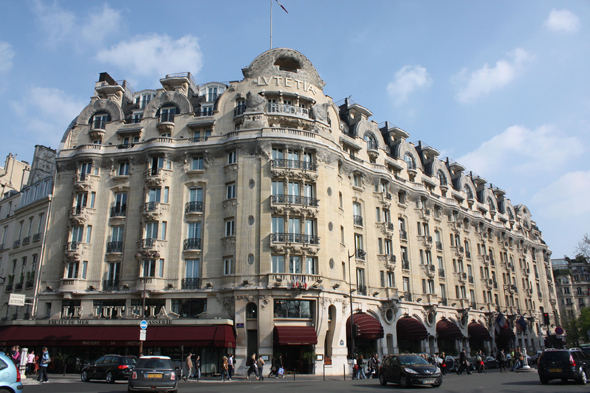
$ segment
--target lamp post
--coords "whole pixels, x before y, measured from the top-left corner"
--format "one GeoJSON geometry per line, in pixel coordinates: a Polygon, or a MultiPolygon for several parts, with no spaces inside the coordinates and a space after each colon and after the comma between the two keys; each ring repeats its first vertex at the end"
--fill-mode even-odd
{"type": "MultiPolygon", "coordinates": [[[[160,255],[158,251],[154,250],[147,250],[145,251],[141,251],[135,254],[135,258],[139,263],[147,261],[153,259],[159,259],[160,255]]],[[[145,274],[145,264],[144,262],[143,275],[143,284],[142,303],[141,316],[141,320],[143,320],[145,316],[146,290],[147,278],[145,274]]],[[[141,357],[143,350],[143,341],[140,340],[139,353],[141,357]]]]}
{"type": "Polygon", "coordinates": [[[351,258],[357,255],[364,256],[365,254],[364,250],[357,250],[356,245],[353,254],[348,254],[349,270],[349,282],[350,280],[349,289],[350,306],[351,330],[351,357],[354,363],[354,356],[355,352],[354,341],[355,331],[354,327],[353,304],[353,295],[351,269],[351,258]]]}

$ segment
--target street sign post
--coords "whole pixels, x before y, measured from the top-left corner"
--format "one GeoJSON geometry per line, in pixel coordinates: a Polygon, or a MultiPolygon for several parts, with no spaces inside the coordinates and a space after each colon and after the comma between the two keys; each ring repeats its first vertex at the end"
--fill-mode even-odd
{"type": "Polygon", "coordinates": [[[146,320],[142,320],[140,323],[140,328],[143,330],[147,329],[148,325],[147,321],[146,320]]]}
{"type": "Polygon", "coordinates": [[[9,297],[8,305],[11,306],[24,306],[25,304],[25,295],[23,294],[15,294],[11,293],[9,297]]]}
{"type": "Polygon", "coordinates": [[[139,340],[142,341],[146,341],[146,334],[147,330],[143,329],[141,330],[140,331],[140,336],[139,340]]]}

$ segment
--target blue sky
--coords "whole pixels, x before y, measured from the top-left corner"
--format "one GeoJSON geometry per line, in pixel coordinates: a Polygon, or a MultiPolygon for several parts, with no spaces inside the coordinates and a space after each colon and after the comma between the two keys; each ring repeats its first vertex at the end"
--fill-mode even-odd
{"type": "MultiPolygon", "coordinates": [[[[572,255],[579,239],[590,230],[590,170],[587,157],[590,144],[590,1],[423,1],[281,0],[288,13],[273,3],[273,47],[289,47],[304,53],[315,66],[326,83],[324,91],[336,101],[348,96],[374,113],[373,121],[390,121],[410,133],[410,141],[424,141],[506,191],[513,204],[527,204],[555,256],[572,255]]],[[[270,0],[230,1],[34,1],[3,1],[0,17],[0,103],[7,111],[0,128],[3,157],[10,152],[18,154],[18,158],[30,161],[35,143],[56,148],[69,122],[87,105],[100,72],[109,72],[116,80],[127,79],[136,90],[160,87],[159,79],[169,73],[191,71],[198,82],[242,80],[241,69],[269,47],[270,0]]]]}

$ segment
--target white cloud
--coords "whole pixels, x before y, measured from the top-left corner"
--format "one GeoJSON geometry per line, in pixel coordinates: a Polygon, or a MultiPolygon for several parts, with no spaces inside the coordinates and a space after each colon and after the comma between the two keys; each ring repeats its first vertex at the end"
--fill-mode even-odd
{"type": "Polygon", "coordinates": [[[419,88],[427,87],[432,84],[432,79],[427,71],[425,67],[419,66],[405,66],[395,74],[395,80],[389,83],[387,87],[388,94],[394,101],[395,105],[400,105],[407,101],[410,94],[419,88]]]}
{"type": "Polygon", "coordinates": [[[22,139],[33,140],[37,143],[48,145],[53,148],[57,148],[62,137],[67,127],[70,123],[81,111],[88,103],[68,95],[61,90],[54,88],[32,87],[25,94],[21,101],[10,103],[13,111],[21,120],[20,124],[23,124],[24,129],[19,130],[18,136],[22,139]]]}
{"type": "Polygon", "coordinates": [[[567,164],[584,153],[584,149],[580,140],[576,137],[566,136],[551,126],[544,125],[533,131],[521,126],[513,126],[508,128],[500,134],[483,143],[475,150],[457,159],[461,164],[487,178],[491,181],[494,175],[499,176],[503,174],[520,175],[527,181],[537,179],[562,170],[567,164]]]}
{"type": "Polygon", "coordinates": [[[554,9],[551,12],[548,18],[544,24],[549,30],[560,32],[559,31],[570,33],[578,31],[580,27],[580,20],[575,14],[568,10],[564,9],[559,11],[554,9]]]}
{"type": "Polygon", "coordinates": [[[487,63],[481,68],[472,72],[468,77],[466,69],[454,78],[460,81],[467,80],[467,85],[458,91],[456,97],[457,100],[464,103],[473,102],[482,95],[486,95],[493,91],[501,88],[507,85],[514,80],[517,75],[523,70],[524,64],[535,57],[519,47],[518,48],[513,51],[508,53],[509,59],[504,59],[497,61],[495,67],[490,68],[487,63]]]}
{"type": "Polygon", "coordinates": [[[5,72],[9,71],[12,67],[12,61],[15,54],[10,44],[6,42],[0,41],[0,72],[5,72]]]}
{"type": "Polygon", "coordinates": [[[109,49],[101,50],[96,57],[98,61],[116,66],[123,70],[124,74],[142,77],[150,77],[154,76],[161,77],[169,73],[191,71],[194,75],[200,71],[203,61],[203,56],[198,43],[198,38],[189,34],[175,41],[167,35],[152,34],[148,36],[138,36],[128,41],[123,41],[109,49]]]}
{"type": "Polygon", "coordinates": [[[542,216],[558,219],[562,222],[566,219],[579,217],[586,214],[590,213],[590,205],[588,202],[588,195],[590,195],[590,171],[579,171],[565,174],[544,188],[540,190],[534,195],[532,200],[534,204],[541,206],[540,213],[542,216]]]}
{"type": "Polygon", "coordinates": [[[55,2],[49,5],[40,1],[36,1],[33,7],[33,11],[36,15],[40,26],[45,34],[44,38],[45,44],[53,48],[57,47],[61,44],[75,45],[76,49],[83,50],[89,45],[94,46],[102,45],[104,40],[110,36],[118,36],[123,26],[121,13],[109,7],[108,4],[104,4],[102,9],[96,8],[91,8],[87,16],[80,18],[70,11],[62,8],[55,2]]]}

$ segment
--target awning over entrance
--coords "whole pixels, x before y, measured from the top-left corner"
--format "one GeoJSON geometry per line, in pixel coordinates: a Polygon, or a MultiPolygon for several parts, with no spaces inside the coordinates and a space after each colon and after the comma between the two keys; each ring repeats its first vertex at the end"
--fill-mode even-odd
{"type": "MultiPolygon", "coordinates": [[[[120,346],[139,345],[139,325],[135,326],[8,326],[0,329],[0,345],[8,345],[17,344],[23,346],[120,346]]],[[[235,337],[232,326],[227,325],[211,326],[156,326],[150,325],[147,329],[147,336],[145,345],[154,346],[193,346],[226,347],[231,348],[235,347],[235,337]]]]}
{"type": "Polygon", "coordinates": [[[314,327],[310,326],[274,326],[274,343],[278,345],[317,345],[317,335],[314,327]]]}
{"type": "Polygon", "coordinates": [[[491,340],[491,336],[488,329],[480,323],[473,322],[468,325],[468,330],[469,338],[472,339],[478,340],[487,341],[491,340]]]}
{"type": "Polygon", "coordinates": [[[443,319],[438,322],[436,326],[436,331],[439,339],[454,340],[461,340],[464,336],[459,327],[451,321],[443,319]]]}
{"type": "MultiPolygon", "coordinates": [[[[381,324],[377,319],[370,315],[366,313],[355,313],[353,317],[354,324],[358,326],[358,330],[359,334],[356,338],[369,339],[379,339],[384,337],[384,330],[381,324]]],[[[350,336],[351,332],[351,317],[349,317],[346,324],[347,328],[347,336],[350,336]]]]}
{"type": "Polygon", "coordinates": [[[399,320],[396,325],[398,341],[403,340],[423,340],[428,337],[428,333],[424,325],[418,320],[414,318],[410,317],[404,317],[399,320]]]}

